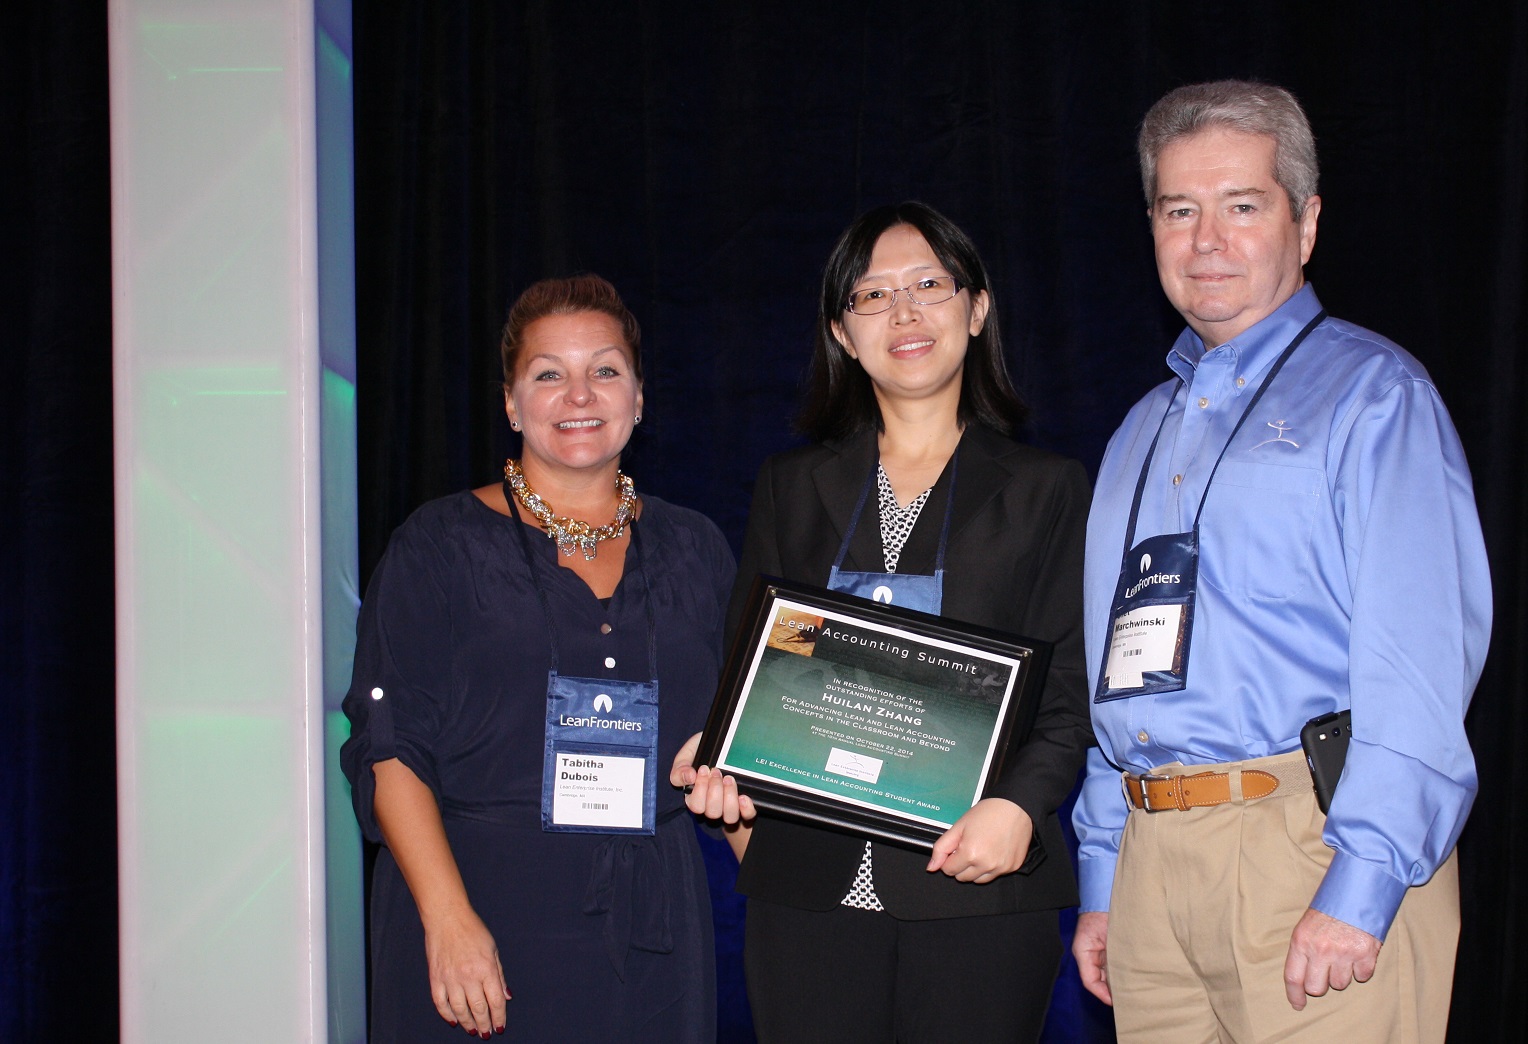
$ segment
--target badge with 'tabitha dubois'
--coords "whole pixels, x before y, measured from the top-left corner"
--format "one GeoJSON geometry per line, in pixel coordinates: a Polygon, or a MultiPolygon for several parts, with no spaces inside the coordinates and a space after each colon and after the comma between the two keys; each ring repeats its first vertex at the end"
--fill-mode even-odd
{"type": "Polygon", "coordinates": [[[1108,639],[1095,702],[1182,690],[1186,683],[1197,574],[1197,530],[1189,532],[1156,536],[1142,541],[1125,554],[1113,601],[1108,639]]]}
{"type": "Polygon", "coordinates": [[[642,683],[560,676],[553,671],[548,684],[541,819],[544,832],[625,833],[653,834],[655,830],[658,726],[658,682],[642,683]]]}

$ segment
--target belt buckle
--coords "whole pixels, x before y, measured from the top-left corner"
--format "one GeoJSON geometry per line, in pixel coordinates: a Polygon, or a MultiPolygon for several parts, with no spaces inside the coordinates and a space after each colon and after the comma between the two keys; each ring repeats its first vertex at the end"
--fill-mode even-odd
{"type": "Polygon", "coordinates": [[[1149,813],[1153,813],[1178,808],[1176,804],[1169,805],[1158,808],[1152,808],[1150,800],[1148,783],[1168,782],[1171,777],[1166,775],[1152,774],[1145,774],[1138,777],[1141,790],[1141,809],[1149,813]]]}

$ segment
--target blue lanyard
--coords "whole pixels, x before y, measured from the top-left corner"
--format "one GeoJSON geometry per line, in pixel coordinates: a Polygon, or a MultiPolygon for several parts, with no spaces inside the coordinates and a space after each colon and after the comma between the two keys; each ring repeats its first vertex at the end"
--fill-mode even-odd
{"type": "MultiPolygon", "coordinates": [[[[955,494],[959,449],[958,445],[950,460],[950,480],[947,490],[947,502],[936,555],[935,576],[943,572],[947,538],[951,524],[955,494]]],[[[873,468],[863,486],[851,517],[850,523],[832,567],[835,571],[841,568],[867,501],[870,490],[875,483],[876,472],[873,468]]]]}
{"type": "MultiPolygon", "coordinates": [[[[1197,530],[1214,476],[1231,444],[1263,395],[1297,348],[1328,314],[1323,309],[1297,334],[1279,356],[1245,408],[1217,458],[1205,486],[1194,518],[1193,529],[1197,530]]],[[[1186,386],[1180,377],[1159,424],[1143,464],[1133,498],[1126,531],[1122,555],[1128,556],[1134,544],[1134,536],[1143,495],[1149,471],[1160,436],[1179,389],[1186,386]]]]}

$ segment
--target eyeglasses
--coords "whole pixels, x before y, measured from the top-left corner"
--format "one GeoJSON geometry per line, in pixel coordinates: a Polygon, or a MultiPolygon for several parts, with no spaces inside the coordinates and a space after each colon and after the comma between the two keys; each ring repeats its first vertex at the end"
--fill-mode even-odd
{"type": "Polygon", "coordinates": [[[900,288],[878,287],[854,291],[849,294],[847,302],[848,310],[858,315],[870,315],[882,313],[893,307],[898,293],[904,293],[912,303],[926,306],[942,303],[951,299],[963,289],[963,283],[951,276],[924,277],[907,286],[900,288]]]}

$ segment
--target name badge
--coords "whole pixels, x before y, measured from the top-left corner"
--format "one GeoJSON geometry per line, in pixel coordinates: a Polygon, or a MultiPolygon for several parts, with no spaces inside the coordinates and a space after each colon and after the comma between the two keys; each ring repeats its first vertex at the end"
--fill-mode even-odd
{"type": "Polygon", "coordinates": [[[644,683],[559,676],[554,671],[549,678],[548,688],[541,818],[544,832],[625,833],[654,834],[656,819],[658,692],[656,681],[644,683]]]}
{"type": "Polygon", "coordinates": [[[1109,634],[1095,702],[1182,690],[1186,684],[1197,575],[1197,531],[1151,537],[1134,546],[1125,556],[1112,605],[1109,634]]]}

